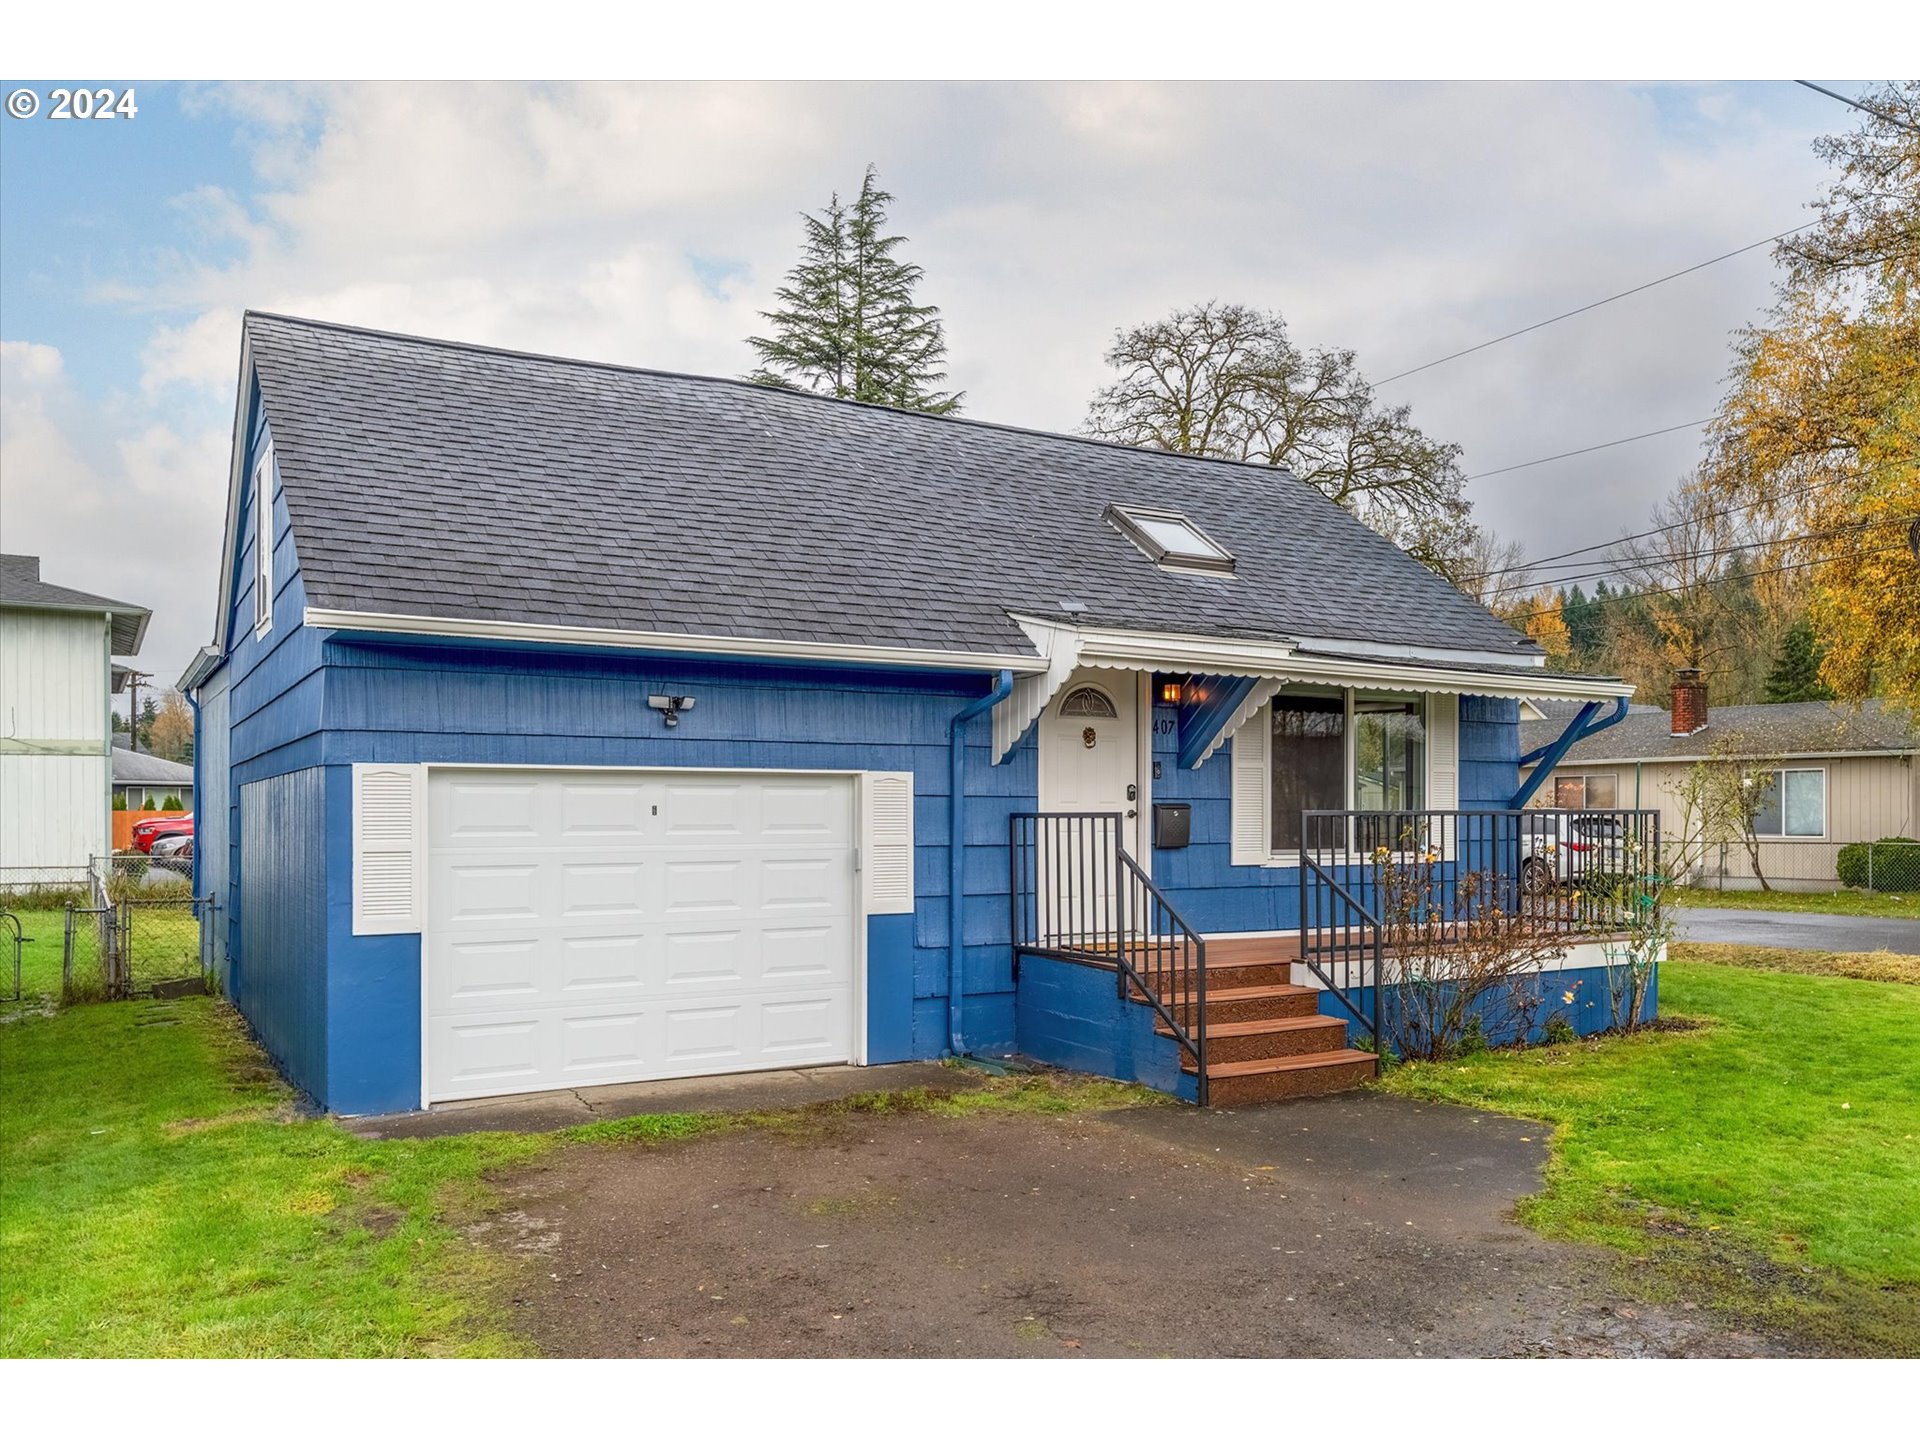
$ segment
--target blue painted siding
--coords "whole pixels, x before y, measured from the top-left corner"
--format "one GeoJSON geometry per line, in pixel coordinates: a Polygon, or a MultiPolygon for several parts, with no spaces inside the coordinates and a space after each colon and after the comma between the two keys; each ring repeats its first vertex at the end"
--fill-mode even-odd
{"type": "MultiPolygon", "coordinates": [[[[788,666],[456,645],[367,643],[334,637],[325,643],[321,671],[326,725],[316,738],[329,770],[369,761],[527,765],[587,765],[911,771],[915,776],[916,908],[911,916],[873,917],[868,933],[868,1043],[870,1059],[932,1058],[947,1046],[948,718],[990,684],[986,676],[788,666]],[[645,699],[661,691],[694,695],[700,702],[669,732],[645,699]]],[[[969,726],[962,1032],[972,1050],[989,1055],[1012,1052],[1015,1028],[1005,842],[1009,814],[1036,804],[1036,748],[1031,738],[1002,767],[990,765],[990,726],[983,718],[969,726]]],[[[380,1071],[368,1088],[382,1094],[418,1082],[418,954],[397,960],[390,938],[351,935],[350,801],[340,802],[341,858],[330,866],[331,960],[360,978],[332,992],[336,1018],[364,1009],[388,1039],[361,1052],[357,1063],[380,1071]]]]}
{"type": "Polygon", "coordinates": [[[239,839],[247,855],[239,909],[245,917],[230,972],[230,993],[260,1040],[295,1086],[324,1105],[328,1098],[328,972],[326,795],[323,771],[311,768],[250,782],[239,788],[239,839]]]}
{"type": "Polygon", "coordinates": [[[1179,1045],[1155,1029],[1152,1009],[1120,998],[1112,972],[1043,957],[1027,956],[1021,960],[1017,1007],[1017,1041],[1020,1054],[1050,1064],[1148,1086],[1190,1101],[1197,1100],[1197,1078],[1181,1069],[1179,1045]]]}
{"type": "MultiPolygon", "coordinates": [[[[1585,1036],[1601,1033],[1613,1027],[1617,1018],[1613,1008],[1607,970],[1603,965],[1543,972],[1523,982],[1536,1003],[1532,1022],[1523,1036],[1509,1001],[1499,996],[1474,1006],[1480,1016],[1490,1045],[1540,1044],[1544,1039],[1548,1022],[1556,1015],[1566,1018],[1578,1034],[1585,1036]]],[[[1324,990],[1318,1000],[1319,1013],[1348,1021],[1348,1044],[1355,1044],[1367,1031],[1335,994],[1324,990]]],[[[1657,1014],[1658,970],[1656,966],[1643,1001],[1640,1019],[1649,1021],[1657,1014]]],[[[1372,1016],[1372,997],[1370,991],[1358,997],[1362,1014],[1372,1016]]],[[[1386,1001],[1389,1016],[1393,1013],[1391,996],[1386,1001]]]]}
{"type": "Polygon", "coordinates": [[[1460,809],[1505,809],[1519,784],[1519,701],[1475,696],[1461,696],[1459,736],[1460,767],[1460,809]]]}

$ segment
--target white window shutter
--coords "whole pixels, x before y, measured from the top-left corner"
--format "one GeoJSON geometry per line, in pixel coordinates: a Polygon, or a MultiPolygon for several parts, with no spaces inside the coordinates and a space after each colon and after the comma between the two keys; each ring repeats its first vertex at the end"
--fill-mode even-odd
{"type": "Polygon", "coordinates": [[[1270,822],[1271,788],[1269,779],[1271,736],[1269,708],[1264,706],[1239,729],[1231,742],[1231,863],[1237,865],[1265,864],[1271,857],[1272,829],[1270,822]]]}
{"type": "Polygon", "coordinates": [[[868,772],[863,775],[861,841],[862,889],[866,914],[905,914],[914,910],[914,800],[912,772],[868,772]]]}
{"type": "MultiPolygon", "coordinates": [[[[1429,810],[1451,811],[1459,809],[1459,765],[1458,742],[1459,696],[1450,694],[1435,694],[1428,697],[1427,745],[1428,761],[1428,793],[1426,805],[1429,810]]],[[[1453,859],[1452,823],[1442,821],[1443,832],[1448,838],[1446,859],[1453,859]]]]}
{"type": "Polygon", "coordinates": [[[353,768],[353,932],[357,935],[418,933],[424,928],[425,767],[416,765],[355,764],[353,768]]]}

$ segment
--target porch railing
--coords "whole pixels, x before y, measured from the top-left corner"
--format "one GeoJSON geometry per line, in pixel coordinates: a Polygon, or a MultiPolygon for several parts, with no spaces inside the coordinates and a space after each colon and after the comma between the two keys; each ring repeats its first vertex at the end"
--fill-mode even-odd
{"type": "Polygon", "coordinates": [[[1132,989],[1151,1007],[1195,1065],[1200,1104],[1207,1103],[1205,1011],[1207,979],[1205,938],[1188,924],[1122,843],[1122,817],[1116,813],[1024,813],[1010,817],[1012,939],[1016,964],[1023,953],[1114,969],[1118,996],[1124,1000],[1132,989]]]}
{"type": "Polygon", "coordinates": [[[1395,927],[1439,923],[1463,927],[1492,914],[1517,918],[1529,933],[1574,937],[1617,933],[1658,903],[1662,859],[1659,812],[1651,810],[1307,810],[1301,816],[1300,956],[1378,1039],[1385,972],[1391,968],[1395,927]]]}

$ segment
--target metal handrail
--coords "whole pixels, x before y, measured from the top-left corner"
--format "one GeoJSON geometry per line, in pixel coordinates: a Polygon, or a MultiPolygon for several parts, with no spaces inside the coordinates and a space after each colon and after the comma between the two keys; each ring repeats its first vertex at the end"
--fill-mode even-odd
{"type": "Polygon", "coordinates": [[[1195,1066],[1199,1102],[1204,1105],[1208,1097],[1205,1012],[1207,985],[1206,938],[1190,925],[1121,841],[1122,816],[1115,812],[1016,812],[1009,817],[1011,937],[1017,968],[1019,955],[1028,954],[1115,969],[1117,995],[1126,1000],[1130,986],[1163,1022],[1195,1066]]]}
{"type": "MultiPolygon", "coordinates": [[[[1304,851],[1299,869],[1300,897],[1300,960],[1371,1035],[1376,1054],[1380,1052],[1383,1009],[1384,927],[1380,919],[1338,879],[1304,851]],[[1359,916],[1363,948],[1371,950],[1372,1002],[1371,1016],[1347,993],[1354,987],[1339,980],[1320,963],[1321,948],[1314,937],[1331,927],[1318,926],[1322,887],[1359,916]],[[1321,885],[1309,886],[1309,874],[1317,877],[1321,885]]],[[[1341,966],[1352,963],[1343,958],[1341,966]]],[[[1342,947],[1343,956],[1350,947],[1342,947]]]]}

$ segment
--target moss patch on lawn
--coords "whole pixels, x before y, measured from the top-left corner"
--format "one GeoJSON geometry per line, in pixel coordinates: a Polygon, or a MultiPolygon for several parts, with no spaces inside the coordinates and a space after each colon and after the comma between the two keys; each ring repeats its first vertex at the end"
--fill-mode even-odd
{"type": "Polygon", "coordinates": [[[1764,946],[1676,942],[1671,947],[1672,958],[1683,961],[1807,975],[1833,976],[1879,982],[1920,985],[1920,956],[1903,955],[1884,950],[1872,952],[1826,952],[1764,946]]]}
{"type": "Polygon", "coordinates": [[[1399,1067],[1381,1083],[1396,1094],[1463,1103],[1552,1123],[1555,1133],[1545,1192],[1520,1206],[1521,1219],[1550,1235],[1611,1246],[1625,1255],[1628,1283],[1647,1299],[1697,1299],[1845,1353],[1920,1354],[1920,1046],[1920,987],[1674,960],[1661,971],[1662,1010],[1709,1022],[1699,1027],[1399,1067]]]}

